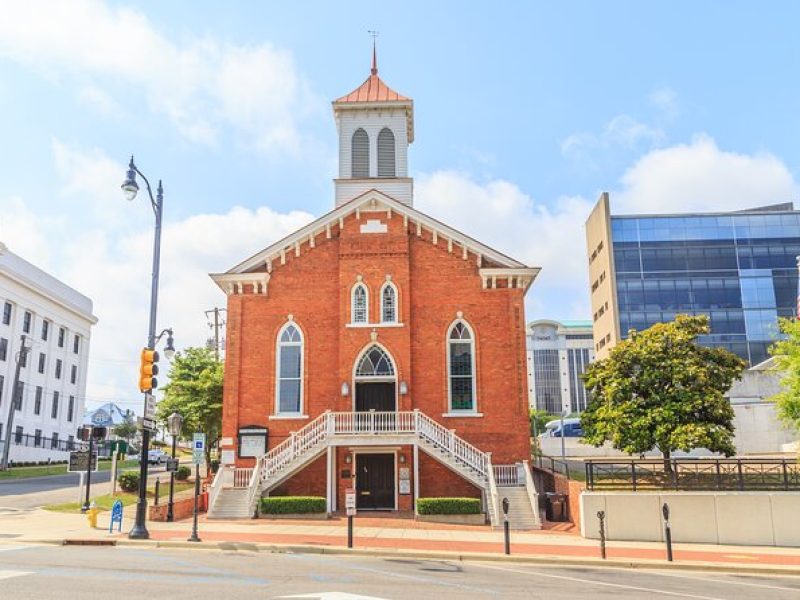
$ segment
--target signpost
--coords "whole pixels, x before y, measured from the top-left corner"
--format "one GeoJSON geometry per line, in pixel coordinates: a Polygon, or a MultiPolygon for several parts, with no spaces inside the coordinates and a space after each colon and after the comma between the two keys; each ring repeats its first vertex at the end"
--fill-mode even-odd
{"type": "Polygon", "coordinates": [[[193,528],[191,536],[188,539],[189,542],[200,542],[197,529],[198,523],[198,499],[200,492],[200,464],[204,461],[206,439],[204,433],[194,433],[192,445],[192,461],[195,466],[195,487],[193,517],[193,528]]]}
{"type": "Polygon", "coordinates": [[[345,492],[345,505],[348,522],[348,548],[353,548],[353,518],[357,511],[356,504],[356,490],[353,488],[347,488],[345,492]]]}

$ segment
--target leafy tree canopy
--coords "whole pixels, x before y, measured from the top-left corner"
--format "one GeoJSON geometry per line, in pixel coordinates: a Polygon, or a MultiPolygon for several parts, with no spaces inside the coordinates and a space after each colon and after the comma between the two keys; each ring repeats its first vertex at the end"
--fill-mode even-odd
{"type": "Polygon", "coordinates": [[[213,351],[200,347],[191,347],[174,355],[169,373],[170,382],[164,389],[164,395],[158,406],[157,418],[165,424],[169,415],[175,412],[183,416],[182,437],[189,437],[195,432],[202,432],[206,434],[206,461],[210,465],[210,446],[220,437],[222,417],[223,364],[215,359],[213,351]]]}
{"type": "Polygon", "coordinates": [[[656,324],[641,333],[631,329],[629,338],[612,349],[608,358],[592,363],[583,376],[593,398],[581,417],[586,442],[598,446],[608,441],[617,449],[633,454],[640,454],[657,448],[667,460],[674,450],[690,451],[695,448],[703,448],[729,456],[735,454],[732,406],[724,396],[734,380],[739,378],[745,366],[745,362],[725,349],[704,347],[695,343],[697,336],[709,333],[708,317],[680,315],[672,322],[656,324]]]}
{"type": "Polygon", "coordinates": [[[793,319],[781,319],[779,323],[781,332],[785,334],[786,338],[778,341],[770,349],[771,355],[775,357],[778,369],[782,372],[781,385],[781,391],[774,396],[778,415],[786,424],[800,432],[800,321],[793,319]]]}
{"type": "Polygon", "coordinates": [[[113,433],[123,439],[129,441],[137,435],[138,431],[138,427],[133,419],[127,419],[113,428],[113,433]]]}

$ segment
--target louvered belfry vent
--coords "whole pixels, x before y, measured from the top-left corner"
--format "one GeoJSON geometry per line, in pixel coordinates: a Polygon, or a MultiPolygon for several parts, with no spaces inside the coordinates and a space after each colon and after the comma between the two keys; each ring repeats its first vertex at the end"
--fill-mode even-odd
{"type": "Polygon", "coordinates": [[[378,153],[378,177],[396,177],[395,145],[395,138],[393,132],[388,128],[383,128],[378,135],[377,147],[378,153]]]}
{"type": "Polygon", "coordinates": [[[354,132],[352,139],[352,146],[351,150],[352,156],[352,178],[369,177],[369,139],[368,135],[364,129],[360,128],[354,132]]]}

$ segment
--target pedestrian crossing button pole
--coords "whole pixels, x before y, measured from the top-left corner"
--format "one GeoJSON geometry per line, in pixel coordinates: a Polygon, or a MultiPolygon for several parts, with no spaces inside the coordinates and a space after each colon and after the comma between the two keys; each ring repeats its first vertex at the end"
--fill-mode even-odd
{"type": "Polygon", "coordinates": [[[509,506],[510,502],[506,496],[502,501],[502,507],[504,515],[504,551],[506,555],[510,555],[510,528],[508,514],[509,506]]]}

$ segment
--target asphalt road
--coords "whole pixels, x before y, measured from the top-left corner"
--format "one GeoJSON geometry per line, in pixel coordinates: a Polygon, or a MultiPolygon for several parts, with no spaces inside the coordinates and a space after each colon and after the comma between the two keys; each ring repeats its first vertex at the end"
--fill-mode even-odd
{"type": "Polygon", "coordinates": [[[271,554],[246,551],[147,549],[124,547],[71,547],[15,545],[10,541],[0,545],[0,586],[2,596],[18,600],[73,597],[84,600],[116,598],[139,599],[190,597],[194,600],[240,598],[386,599],[470,600],[482,598],[523,599],[577,599],[686,598],[699,600],[796,599],[800,597],[800,578],[773,576],[744,576],[681,572],[666,572],[601,568],[547,567],[505,563],[467,563],[446,561],[290,554],[271,554]]]}
{"type": "MultiPolygon", "coordinates": [[[[78,486],[80,478],[78,473],[42,477],[0,480],[0,509],[33,509],[44,505],[77,501],[79,496],[78,486]]],[[[110,471],[100,471],[92,473],[92,495],[110,492],[110,471]]],[[[164,466],[151,465],[148,473],[154,476],[160,476],[164,479],[164,466]]]]}

